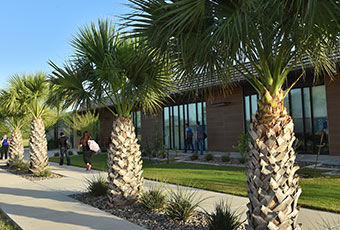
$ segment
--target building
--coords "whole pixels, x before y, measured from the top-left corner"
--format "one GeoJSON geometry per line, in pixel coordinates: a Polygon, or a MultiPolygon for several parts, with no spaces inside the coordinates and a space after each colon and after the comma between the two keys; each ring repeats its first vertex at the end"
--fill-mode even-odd
{"type": "MultiPolygon", "coordinates": [[[[239,76],[235,74],[232,79],[234,87],[227,93],[220,92],[216,87],[218,83],[210,81],[207,86],[216,88],[209,97],[193,93],[195,86],[184,86],[173,96],[173,100],[166,104],[162,110],[156,115],[145,115],[138,111],[133,113],[132,117],[136,128],[136,132],[143,146],[151,146],[160,141],[168,148],[184,149],[184,126],[186,122],[194,129],[197,120],[204,125],[208,137],[205,141],[205,149],[212,151],[230,152],[235,151],[232,146],[236,144],[241,133],[248,130],[251,120],[251,115],[257,111],[257,101],[258,96],[251,86],[239,76]]],[[[290,92],[285,101],[286,107],[294,120],[296,136],[299,140],[298,153],[317,153],[320,143],[321,133],[325,133],[322,141],[321,154],[340,155],[340,76],[339,71],[332,82],[327,76],[316,81],[313,78],[313,72],[310,68],[306,72],[307,77],[299,81],[290,92]]],[[[100,144],[108,146],[109,142],[113,118],[110,112],[104,108],[99,109],[101,126],[100,139],[100,144]]],[[[301,74],[301,66],[297,65],[288,77],[288,82],[293,81],[301,74]]],[[[198,84],[202,84],[201,80],[198,84]]]]}

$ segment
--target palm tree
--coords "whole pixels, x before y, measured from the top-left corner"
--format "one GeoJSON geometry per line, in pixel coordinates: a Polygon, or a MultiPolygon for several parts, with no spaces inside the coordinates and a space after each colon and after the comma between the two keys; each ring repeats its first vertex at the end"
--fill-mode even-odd
{"type": "MultiPolygon", "coordinates": [[[[10,129],[11,133],[11,139],[8,152],[9,156],[8,164],[11,166],[14,162],[21,161],[23,160],[24,154],[24,149],[21,130],[22,128],[25,124],[25,116],[22,114],[17,113],[15,114],[6,113],[2,108],[0,114],[0,119],[2,124],[10,129]]],[[[4,98],[8,95],[9,91],[3,90],[0,93],[0,102],[4,98]]]]}
{"type": "Polygon", "coordinates": [[[139,194],[142,190],[143,185],[141,153],[130,114],[134,110],[140,109],[146,112],[155,112],[161,105],[164,98],[168,97],[168,93],[172,87],[167,68],[160,59],[154,56],[152,52],[145,52],[139,48],[139,43],[136,39],[122,40],[122,37],[108,21],[99,20],[97,27],[94,23],[82,29],[72,41],[72,45],[75,49],[75,58],[61,68],[50,62],[51,66],[55,69],[51,77],[51,84],[56,86],[52,99],[54,101],[60,101],[67,107],[72,105],[76,108],[85,108],[89,109],[99,106],[105,106],[114,116],[108,160],[109,198],[112,204],[124,204],[137,199],[139,194]]]}
{"type": "Polygon", "coordinates": [[[299,229],[300,227],[296,222],[298,211],[297,201],[301,193],[296,172],[299,167],[294,165],[296,155],[292,147],[294,140],[294,124],[284,105],[284,98],[295,83],[286,87],[287,76],[297,64],[303,70],[296,83],[304,74],[306,59],[313,65],[316,77],[324,74],[332,77],[336,67],[335,53],[339,53],[339,22],[340,16],[339,1],[329,0],[246,0],[242,1],[208,0],[130,0],[134,12],[127,16],[127,25],[132,27],[134,36],[141,37],[151,49],[160,54],[170,55],[175,64],[176,81],[200,81],[201,76],[210,79],[218,79],[222,82],[230,82],[233,73],[238,73],[253,86],[259,95],[258,105],[259,109],[253,118],[249,133],[251,138],[248,164],[247,168],[249,205],[248,218],[248,229],[299,229]]]}
{"type": "Polygon", "coordinates": [[[15,113],[19,107],[21,111],[30,115],[32,120],[31,127],[31,131],[29,140],[30,144],[30,171],[33,173],[39,173],[48,167],[47,142],[45,132],[45,126],[42,118],[46,115],[50,113],[47,106],[46,101],[49,87],[46,79],[46,75],[42,73],[35,74],[25,75],[22,76],[16,75],[11,78],[7,94],[3,93],[4,98],[2,104],[8,112],[15,113]]]}

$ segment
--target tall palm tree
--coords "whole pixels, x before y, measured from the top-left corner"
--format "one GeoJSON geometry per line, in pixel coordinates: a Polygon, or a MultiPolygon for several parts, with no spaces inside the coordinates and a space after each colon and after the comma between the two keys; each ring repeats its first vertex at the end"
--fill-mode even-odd
{"type": "Polygon", "coordinates": [[[39,173],[44,170],[48,166],[47,143],[45,132],[45,126],[42,118],[49,112],[46,102],[47,97],[49,93],[49,88],[45,73],[37,73],[22,76],[16,75],[11,78],[7,97],[1,102],[6,110],[12,113],[16,112],[19,107],[21,112],[22,111],[30,115],[32,120],[31,127],[31,131],[29,140],[30,144],[30,171],[34,173],[39,173]]]}
{"type": "Polygon", "coordinates": [[[137,141],[133,124],[130,115],[133,110],[141,109],[145,112],[154,112],[160,107],[164,98],[168,97],[168,93],[172,88],[167,68],[163,64],[163,62],[152,53],[139,49],[139,42],[133,39],[123,40],[121,35],[117,32],[112,24],[107,21],[98,20],[98,25],[92,24],[83,28],[72,41],[72,45],[75,49],[75,58],[61,68],[50,62],[51,66],[55,69],[51,77],[51,82],[56,88],[52,96],[52,101],[61,101],[66,107],[73,105],[77,108],[81,107],[89,109],[98,106],[105,106],[114,116],[108,160],[109,198],[112,204],[123,204],[133,201],[137,198],[143,187],[142,166],[140,147],[137,141]]]}
{"type": "Polygon", "coordinates": [[[257,113],[253,118],[249,133],[251,137],[249,159],[247,168],[249,205],[248,218],[248,229],[299,229],[300,227],[296,222],[298,211],[297,201],[301,193],[296,172],[299,167],[294,165],[296,155],[292,147],[294,140],[294,124],[284,105],[284,98],[295,83],[284,88],[288,75],[297,64],[302,68],[301,76],[304,76],[305,58],[314,66],[315,75],[324,74],[332,77],[336,68],[334,55],[339,52],[339,22],[340,16],[339,1],[329,0],[242,0],[180,0],[130,0],[134,12],[127,16],[127,25],[132,27],[134,36],[143,38],[148,47],[161,54],[170,55],[174,63],[178,81],[199,81],[201,76],[230,82],[233,73],[239,73],[250,83],[260,96],[257,113]]]}

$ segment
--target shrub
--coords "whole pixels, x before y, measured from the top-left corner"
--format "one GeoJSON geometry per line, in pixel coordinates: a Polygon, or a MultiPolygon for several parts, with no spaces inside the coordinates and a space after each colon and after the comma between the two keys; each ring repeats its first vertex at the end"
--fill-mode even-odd
{"type": "Polygon", "coordinates": [[[40,173],[36,174],[37,176],[42,177],[50,177],[52,174],[51,170],[47,168],[44,168],[40,173]]]}
{"type": "Polygon", "coordinates": [[[48,150],[54,149],[58,148],[58,144],[57,140],[55,140],[51,139],[50,141],[49,139],[47,144],[48,150]]]}
{"type": "Polygon", "coordinates": [[[196,213],[195,209],[199,207],[199,205],[206,199],[203,199],[199,197],[197,197],[197,190],[185,190],[177,186],[177,190],[173,191],[174,190],[170,190],[166,208],[166,213],[172,218],[177,220],[186,222],[188,219],[196,213]]]}
{"type": "Polygon", "coordinates": [[[191,155],[190,158],[192,161],[199,159],[199,157],[197,153],[195,153],[191,155]]]}
{"type": "Polygon", "coordinates": [[[210,153],[209,153],[205,155],[205,159],[206,161],[210,161],[214,159],[214,156],[210,153]]]}
{"type": "Polygon", "coordinates": [[[16,160],[12,163],[11,163],[10,167],[15,169],[20,170],[28,171],[30,165],[29,162],[28,162],[21,160],[16,160]]]}
{"type": "Polygon", "coordinates": [[[69,150],[68,152],[69,156],[73,156],[74,155],[73,151],[69,150]]]}
{"type": "Polygon", "coordinates": [[[54,157],[59,157],[60,155],[60,153],[59,152],[55,152],[54,155],[54,157]]]}
{"type": "Polygon", "coordinates": [[[101,175],[94,175],[90,178],[87,178],[86,181],[87,187],[87,191],[90,195],[94,196],[98,196],[105,195],[108,193],[108,183],[106,179],[101,175]]]}
{"type": "Polygon", "coordinates": [[[209,230],[238,230],[243,222],[241,221],[240,220],[240,215],[235,212],[231,211],[230,205],[229,205],[224,201],[220,201],[220,203],[216,205],[215,212],[210,213],[206,212],[205,211],[205,215],[207,222],[207,226],[209,230]]]}
{"type": "Polygon", "coordinates": [[[140,203],[146,208],[149,210],[158,210],[164,208],[166,201],[166,197],[163,193],[160,188],[151,188],[149,191],[145,192],[142,193],[139,199],[140,203]]]}
{"type": "Polygon", "coordinates": [[[223,162],[229,162],[231,160],[230,155],[230,153],[227,154],[229,155],[225,155],[221,156],[222,163],[223,162]]]}
{"type": "Polygon", "coordinates": [[[109,150],[105,147],[102,147],[101,150],[101,152],[105,153],[109,150]]]}
{"type": "Polygon", "coordinates": [[[246,158],[242,157],[239,159],[239,161],[242,165],[243,164],[246,162],[246,158]]]}
{"type": "Polygon", "coordinates": [[[240,153],[241,157],[240,163],[245,163],[246,159],[246,154],[248,150],[249,146],[249,137],[247,133],[242,133],[239,137],[239,141],[237,145],[235,146],[233,145],[232,147],[240,153]]]}

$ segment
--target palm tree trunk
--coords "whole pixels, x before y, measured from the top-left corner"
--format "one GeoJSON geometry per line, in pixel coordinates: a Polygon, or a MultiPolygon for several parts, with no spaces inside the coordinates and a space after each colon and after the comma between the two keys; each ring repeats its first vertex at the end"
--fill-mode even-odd
{"type": "Polygon", "coordinates": [[[125,118],[118,116],[113,123],[113,129],[111,135],[111,142],[108,157],[108,166],[109,192],[108,196],[111,204],[122,205],[134,202],[138,197],[143,188],[142,165],[140,147],[137,141],[131,117],[125,118]]]}
{"type": "Polygon", "coordinates": [[[20,129],[14,129],[12,132],[10,145],[9,146],[9,162],[8,160],[9,165],[11,165],[16,161],[22,161],[24,156],[24,149],[21,131],[20,129]]]}
{"type": "Polygon", "coordinates": [[[32,122],[31,128],[30,139],[29,138],[30,144],[30,171],[34,173],[39,173],[43,170],[48,166],[47,144],[47,141],[45,133],[45,129],[43,121],[41,118],[34,118],[32,122]]]}
{"type": "Polygon", "coordinates": [[[284,106],[284,98],[282,90],[279,95],[273,98],[272,102],[266,102],[263,96],[258,102],[259,108],[257,114],[253,118],[252,124],[249,132],[251,139],[249,157],[247,166],[248,188],[248,195],[249,199],[247,217],[248,215],[248,224],[247,229],[259,229],[280,230],[301,229],[301,227],[297,222],[297,217],[300,207],[297,206],[298,199],[301,193],[301,189],[298,184],[299,178],[296,173],[299,167],[295,165],[296,154],[292,146],[295,139],[293,120],[284,106]]]}

